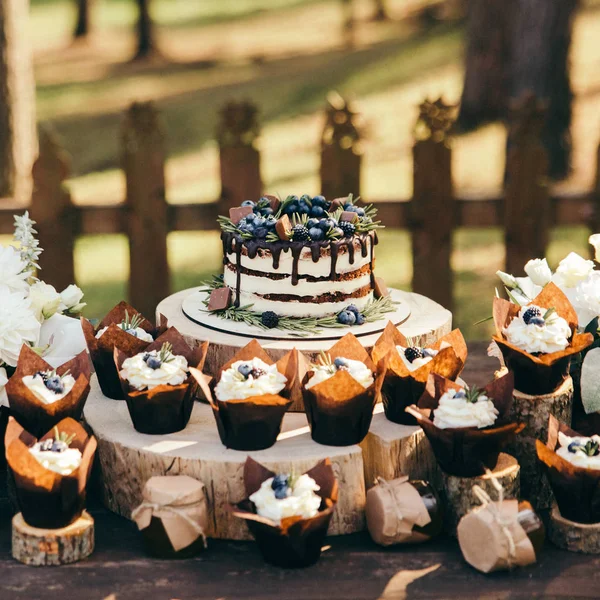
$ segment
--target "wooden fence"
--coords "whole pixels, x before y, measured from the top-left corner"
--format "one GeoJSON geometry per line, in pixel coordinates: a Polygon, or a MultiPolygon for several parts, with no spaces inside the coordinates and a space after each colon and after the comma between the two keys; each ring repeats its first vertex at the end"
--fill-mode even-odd
{"type": "MultiPolygon", "coordinates": [[[[260,155],[254,144],[259,132],[255,108],[247,103],[230,103],[222,111],[217,133],[220,150],[221,197],[214,203],[177,205],[167,204],[165,186],[165,136],[157,112],[151,103],[135,103],[127,111],[121,133],[122,165],[126,180],[126,198],[122,204],[95,206],[74,204],[65,183],[68,176],[68,158],[49,132],[41,130],[39,156],[33,168],[34,190],[29,211],[38,224],[41,245],[45,250],[41,260],[45,280],[61,289],[74,280],[73,248],[77,235],[126,233],[130,246],[130,302],[145,314],[152,314],[157,303],[171,291],[166,239],[169,231],[216,230],[216,217],[247,198],[258,198],[261,192],[260,155]]],[[[381,220],[390,228],[407,228],[412,233],[413,289],[452,309],[452,272],[450,263],[453,231],[458,227],[504,227],[507,271],[519,273],[529,257],[544,256],[550,229],[555,225],[585,224],[598,232],[600,199],[600,171],[591,190],[585,193],[551,197],[546,177],[547,161],[539,136],[543,107],[533,97],[523,99],[511,125],[506,188],[504,196],[474,199],[455,197],[451,177],[453,108],[440,101],[423,103],[415,129],[413,198],[377,202],[381,220]]],[[[340,98],[332,95],[327,110],[321,145],[321,191],[329,198],[360,192],[361,154],[360,133],[353,110],[340,98]]],[[[24,207],[0,206],[0,233],[12,233],[13,213],[24,207]]]]}

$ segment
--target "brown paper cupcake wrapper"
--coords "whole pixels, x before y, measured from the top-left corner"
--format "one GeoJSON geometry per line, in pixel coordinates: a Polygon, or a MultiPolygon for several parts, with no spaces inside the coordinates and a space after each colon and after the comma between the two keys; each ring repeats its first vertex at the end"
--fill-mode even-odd
{"type": "Polygon", "coordinates": [[[565,518],[574,522],[590,524],[600,523],[600,470],[588,469],[578,467],[556,454],[556,449],[560,447],[558,440],[558,433],[562,432],[570,437],[581,435],[560,422],[551,415],[549,419],[547,444],[543,444],[540,440],[536,440],[536,449],[539,460],[545,465],[547,477],[553,492],[561,514],[565,518]]]}
{"type": "Polygon", "coordinates": [[[80,420],[84,406],[90,391],[89,381],[91,372],[91,368],[88,354],[84,351],[69,361],[57,368],[56,371],[60,376],[68,371],[75,379],[75,384],[71,391],[63,398],[51,404],[44,404],[23,382],[23,377],[34,374],[39,371],[53,370],[53,367],[26,345],[23,345],[19,357],[17,369],[5,387],[9,402],[10,412],[23,427],[34,436],[40,436],[48,431],[61,420],[70,417],[76,420],[80,420]]]}
{"type": "MultiPolygon", "coordinates": [[[[127,303],[123,301],[113,308],[104,318],[95,329],[86,318],[81,318],[82,327],[88,348],[103,394],[109,398],[123,400],[124,396],[114,361],[114,349],[116,348],[129,357],[144,351],[150,344],[125,332],[118,325],[124,320],[126,311],[130,317],[140,313],[127,303]],[[104,326],[109,328],[98,340],[95,336],[104,326]]],[[[156,327],[144,317],[139,326],[156,339],[167,329],[167,322],[165,317],[161,314],[159,323],[156,327]]]]}
{"type": "Polygon", "coordinates": [[[440,397],[449,389],[460,389],[460,385],[435,374],[430,375],[425,392],[419,401],[419,405],[407,408],[419,421],[429,441],[441,469],[448,474],[463,477],[474,477],[484,474],[486,468],[493,470],[497,463],[499,454],[507,443],[524,428],[524,424],[512,423],[508,421],[513,389],[513,375],[509,373],[485,385],[484,392],[493,402],[499,414],[494,426],[482,429],[471,427],[441,429],[432,424],[433,413],[438,406],[440,397]]]}
{"type": "MultiPolygon", "coordinates": [[[[38,440],[26,431],[11,416],[5,436],[6,459],[14,478],[17,500],[24,519],[30,525],[38,528],[55,529],[64,527],[75,521],[81,514],[85,505],[86,489],[96,447],[96,441],[93,436],[89,436],[81,425],[71,418],[66,418],[57,424],[58,431],[75,435],[70,447],[78,449],[83,454],[80,466],[67,477],[44,468],[29,452],[29,448],[38,440]]],[[[40,440],[54,437],[54,432],[49,430],[40,440]]]]}
{"type": "Polygon", "coordinates": [[[454,381],[461,373],[467,358],[467,346],[461,331],[456,329],[444,336],[427,348],[440,351],[431,361],[414,371],[410,371],[399,356],[396,346],[408,347],[409,343],[405,337],[390,321],[370,353],[375,363],[385,358],[385,366],[386,374],[382,389],[382,399],[386,416],[391,421],[402,424],[415,425],[417,420],[405,411],[406,407],[416,403],[425,390],[425,386],[430,373],[435,373],[454,381]],[[440,350],[441,346],[449,343],[449,347],[440,350]]]}
{"type": "Polygon", "coordinates": [[[284,519],[280,525],[256,514],[256,508],[248,497],[259,489],[263,481],[276,475],[248,456],[244,470],[244,478],[247,498],[232,507],[234,516],[244,519],[266,562],[285,568],[306,567],[317,562],[321,554],[321,550],[338,496],[338,488],[330,459],[325,459],[305,473],[316,481],[320,488],[316,493],[322,497],[320,511],[315,517],[304,519],[297,517],[284,519]]]}
{"type": "Polygon", "coordinates": [[[221,367],[216,378],[212,379],[195,368],[190,370],[212,408],[221,441],[228,448],[244,451],[262,450],[274,445],[280,432],[284,415],[292,403],[292,397],[297,387],[297,378],[299,359],[297,350],[292,350],[275,363],[256,340],[252,340],[249,344],[240,350],[231,360],[221,367]],[[249,361],[256,357],[269,365],[276,364],[279,371],[287,377],[286,387],[278,394],[265,394],[244,399],[235,399],[223,401],[216,398],[214,390],[224,371],[237,361],[249,361]]]}
{"type": "MultiPolygon", "coordinates": [[[[160,385],[150,390],[135,390],[131,388],[128,381],[120,376],[123,362],[129,357],[115,348],[114,353],[114,358],[123,392],[134,428],[141,433],[156,435],[173,433],[185,429],[189,421],[197,393],[198,387],[195,379],[190,375],[185,382],[179,385],[160,385]]],[[[208,348],[209,342],[205,342],[200,346],[192,349],[188,346],[183,337],[175,328],[170,328],[155,341],[147,347],[144,351],[160,350],[164,342],[170,342],[173,346],[173,353],[185,357],[189,365],[201,370],[204,365],[208,348]]]]}
{"type": "Polygon", "coordinates": [[[560,352],[535,355],[529,353],[508,342],[502,331],[518,314],[521,307],[501,298],[494,298],[493,314],[496,331],[493,337],[501,351],[506,367],[515,374],[515,389],[527,394],[538,395],[551,393],[558,389],[569,374],[569,369],[572,357],[592,344],[594,338],[590,333],[577,334],[577,316],[570,302],[561,290],[554,283],[549,283],[531,303],[546,309],[554,308],[559,316],[565,319],[571,328],[572,336],[569,346],[560,352]]]}
{"type": "Polygon", "coordinates": [[[304,405],[311,432],[312,439],[320,444],[334,446],[347,446],[360,443],[368,433],[375,405],[381,397],[381,389],[385,374],[383,360],[376,366],[355,336],[349,333],[331,347],[328,353],[332,361],[339,357],[362,361],[374,374],[374,383],[366,389],[360,384],[345,370],[338,371],[330,378],[308,389],[306,385],[313,374],[312,370],[308,371],[303,380],[302,386],[304,405]]]}

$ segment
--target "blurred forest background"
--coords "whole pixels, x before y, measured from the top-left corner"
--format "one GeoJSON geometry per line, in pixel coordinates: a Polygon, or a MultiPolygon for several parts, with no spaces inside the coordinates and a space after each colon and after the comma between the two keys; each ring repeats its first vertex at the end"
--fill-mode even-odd
{"type": "MultiPolygon", "coordinates": [[[[454,143],[453,181],[461,197],[500,194],[503,184],[507,138],[505,123],[511,97],[530,88],[549,101],[554,131],[544,132],[556,191],[577,192],[593,187],[600,126],[600,0],[472,0],[472,5],[487,6],[480,15],[464,0],[31,0],[28,27],[33,52],[37,121],[51,124],[72,161],[68,185],[76,204],[120,203],[125,195],[124,177],[120,169],[119,130],[124,111],[133,100],[152,100],[161,114],[168,142],[167,199],[169,203],[212,202],[220,195],[218,155],[215,133],[220,108],[230,99],[250,100],[259,108],[261,169],[266,191],[283,194],[319,193],[319,148],[327,94],[333,89],[352,101],[361,118],[364,156],[361,194],[368,201],[409,198],[412,193],[412,143],[419,102],[442,96],[447,103],[463,102],[454,143]],[[510,69],[505,62],[510,44],[513,58],[510,69]]],[[[455,321],[469,339],[486,338],[489,329],[472,323],[489,315],[496,270],[504,265],[504,232],[500,229],[457,229],[453,238],[455,321]]],[[[85,290],[89,317],[99,317],[127,294],[128,248],[126,236],[83,236],[76,243],[76,281],[85,290]]],[[[221,270],[221,248],[217,231],[170,233],[168,241],[173,291],[196,285],[209,274],[221,270]]],[[[410,234],[403,230],[385,230],[377,251],[377,270],[391,286],[409,289],[412,276],[410,234]]],[[[573,226],[553,229],[548,254],[553,265],[571,250],[586,254],[587,227],[573,226]]]]}

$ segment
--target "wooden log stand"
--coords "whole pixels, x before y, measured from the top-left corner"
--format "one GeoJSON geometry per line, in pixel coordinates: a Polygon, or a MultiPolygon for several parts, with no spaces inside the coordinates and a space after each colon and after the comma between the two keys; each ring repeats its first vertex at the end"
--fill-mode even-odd
{"type": "Polygon", "coordinates": [[[573,522],[562,517],[556,504],[554,504],[551,511],[548,526],[548,536],[551,542],[560,548],[573,552],[577,552],[587,554],[600,554],[600,523],[594,524],[582,524],[573,522]]]}
{"type": "Polygon", "coordinates": [[[521,468],[521,491],[523,499],[529,500],[535,509],[540,510],[549,509],[552,505],[553,498],[551,489],[546,479],[543,468],[538,459],[535,444],[537,438],[545,443],[547,439],[549,415],[553,415],[558,420],[570,426],[571,422],[573,405],[573,382],[569,376],[556,391],[550,394],[535,396],[528,395],[515,390],[513,394],[513,402],[511,412],[511,420],[525,424],[525,428],[507,448],[507,451],[517,459],[521,468]]]}
{"type": "MultiPolygon", "coordinates": [[[[441,472],[443,495],[445,499],[444,507],[445,511],[444,521],[447,532],[451,535],[456,536],[456,528],[460,519],[472,509],[480,505],[479,501],[472,492],[473,486],[478,485],[488,493],[494,501],[498,494],[493,484],[492,477],[487,474],[476,477],[457,477],[441,472]]],[[[520,498],[520,468],[516,458],[507,454],[501,453],[497,464],[492,473],[504,489],[504,499],[520,498]]]]}
{"type": "Polygon", "coordinates": [[[16,514],[12,521],[12,556],[18,561],[28,565],[37,566],[57,566],[77,562],[91,555],[94,549],[94,520],[85,510],[81,517],[69,526],[57,530],[41,529],[32,527],[25,522],[21,513],[16,514]]]}

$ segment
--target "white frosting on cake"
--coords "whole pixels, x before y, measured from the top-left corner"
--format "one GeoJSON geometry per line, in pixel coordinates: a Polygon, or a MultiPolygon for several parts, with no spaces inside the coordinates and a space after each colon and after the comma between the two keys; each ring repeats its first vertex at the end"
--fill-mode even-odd
{"type": "Polygon", "coordinates": [[[143,358],[149,355],[158,359],[159,352],[155,350],[151,352],[143,352],[125,360],[122,365],[122,369],[120,372],[121,377],[127,380],[130,386],[137,390],[152,389],[160,385],[180,385],[188,378],[188,366],[187,361],[184,356],[174,355],[170,352],[165,353],[168,361],[162,361],[160,367],[156,369],[151,368],[143,358]]]}
{"type": "Polygon", "coordinates": [[[244,399],[255,396],[267,394],[278,394],[284,389],[288,379],[277,370],[277,364],[269,365],[255,356],[251,361],[237,361],[222,373],[221,377],[214,390],[216,398],[221,401],[225,401],[237,399],[244,399]],[[260,376],[249,374],[246,378],[239,369],[243,365],[251,369],[260,371],[260,376]]]}
{"type": "Polygon", "coordinates": [[[75,379],[70,374],[64,375],[61,379],[64,390],[60,393],[56,393],[47,387],[41,375],[37,373],[33,375],[24,376],[22,379],[24,385],[44,404],[51,404],[63,398],[71,391],[75,384],[75,379]]]}
{"type": "Polygon", "coordinates": [[[456,397],[458,390],[450,389],[440,397],[438,408],[434,409],[434,415],[433,424],[440,429],[467,427],[473,427],[482,428],[490,426],[494,424],[499,414],[492,401],[482,393],[476,402],[470,402],[465,397],[460,394],[456,397]]]}
{"type": "Polygon", "coordinates": [[[65,476],[70,474],[80,466],[82,458],[81,452],[77,449],[73,448],[69,448],[61,452],[43,451],[40,448],[40,443],[38,442],[28,450],[42,466],[47,469],[65,476]]]}
{"type": "Polygon", "coordinates": [[[600,443],[600,435],[595,435],[588,437],[570,437],[559,431],[558,436],[558,441],[560,446],[555,453],[575,466],[587,469],[592,469],[596,470],[600,469],[600,453],[594,456],[590,456],[585,452],[577,448],[578,445],[581,449],[589,442],[596,443],[600,443]],[[573,448],[574,452],[569,450],[570,444],[574,444],[573,448]]]}
{"type": "Polygon", "coordinates": [[[546,319],[544,325],[539,325],[532,323],[526,324],[522,317],[529,308],[538,308],[542,315],[547,311],[532,304],[521,308],[518,314],[503,331],[508,342],[529,353],[551,353],[563,350],[569,345],[569,339],[571,335],[571,331],[567,321],[554,312],[546,319]]]}
{"type": "MultiPolygon", "coordinates": [[[[343,369],[347,371],[357,382],[365,388],[369,387],[373,384],[374,380],[373,374],[369,368],[362,362],[341,357],[345,362],[343,369]]],[[[314,373],[308,381],[305,387],[309,389],[334,376],[338,370],[334,365],[330,366],[322,365],[314,365],[312,369],[314,373]]]]}
{"type": "Polygon", "coordinates": [[[279,499],[275,497],[275,492],[272,488],[273,478],[266,479],[257,491],[248,498],[256,505],[257,514],[273,521],[278,524],[284,519],[291,517],[311,518],[318,514],[322,499],[316,493],[320,488],[310,476],[304,474],[297,478],[292,487],[288,489],[288,494],[285,498],[279,499]]]}
{"type": "MultiPolygon", "coordinates": [[[[136,337],[143,341],[150,342],[154,342],[152,335],[148,333],[143,329],[138,327],[132,331],[136,331],[134,337],[136,337]]],[[[96,338],[100,338],[107,331],[108,327],[104,327],[97,332],[96,338]]],[[[128,331],[127,331],[123,324],[116,325],[131,335],[134,335],[128,331]]]]}

